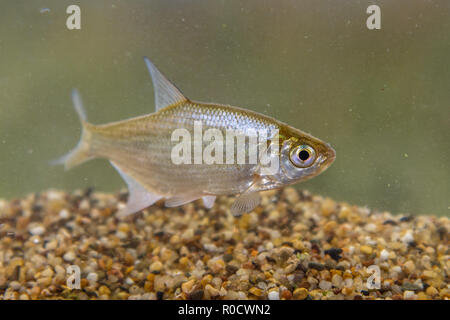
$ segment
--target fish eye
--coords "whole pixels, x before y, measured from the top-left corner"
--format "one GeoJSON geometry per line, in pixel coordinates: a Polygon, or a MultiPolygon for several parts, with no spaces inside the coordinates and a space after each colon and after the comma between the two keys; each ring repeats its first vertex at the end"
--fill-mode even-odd
{"type": "Polygon", "coordinates": [[[294,148],[293,148],[290,154],[290,159],[293,164],[298,167],[303,167],[303,168],[311,166],[314,162],[316,157],[316,154],[314,149],[308,145],[301,145],[294,148]]]}

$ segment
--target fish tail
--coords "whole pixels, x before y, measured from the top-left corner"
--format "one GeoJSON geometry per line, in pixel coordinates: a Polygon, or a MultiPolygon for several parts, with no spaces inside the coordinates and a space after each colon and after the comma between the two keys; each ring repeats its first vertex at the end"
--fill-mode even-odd
{"type": "Polygon", "coordinates": [[[93,156],[90,151],[90,147],[92,138],[92,134],[89,129],[92,125],[87,122],[86,115],[79,92],[75,89],[73,89],[72,94],[72,100],[76,111],[79,117],[80,121],[82,125],[82,130],[81,137],[76,147],[66,154],[61,157],[50,162],[51,165],[64,165],[65,169],[68,170],[94,157],[93,156]]]}

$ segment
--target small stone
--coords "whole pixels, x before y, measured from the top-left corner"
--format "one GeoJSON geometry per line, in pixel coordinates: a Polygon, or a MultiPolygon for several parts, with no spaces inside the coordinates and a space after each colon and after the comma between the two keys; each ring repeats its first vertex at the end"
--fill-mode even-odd
{"type": "Polygon", "coordinates": [[[226,265],[226,267],[225,268],[227,272],[231,274],[235,274],[239,268],[233,265],[226,265]]]}
{"type": "Polygon", "coordinates": [[[341,254],[343,250],[340,248],[330,248],[332,249],[325,250],[324,253],[329,255],[330,257],[336,261],[339,261],[342,257],[339,255],[341,254]]]}
{"type": "Polygon", "coordinates": [[[411,273],[415,271],[415,265],[413,261],[409,260],[406,263],[405,261],[404,267],[408,273],[411,273]]]}
{"type": "Polygon", "coordinates": [[[249,289],[249,293],[250,293],[258,297],[261,297],[263,295],[263,291],[260,289],[256,287],[253,287],[249,289]]]}
{"type": "Polygon", "coordinates": [[[365,254],[368,255],[372,254],[373,250],[372,247],[365,245],[364,245],[360,247],[360,251],[365,254]]]}
{"type": "Polygon", "coordinates": [[[68,210],[66,209],[62,209],[61,211],[60,209],[59,216],[62,219],[68,219],[70,216],[70,214],[68,210]]]}
{"type": "Polygon", "coordinates": [[[420,300],[429,300],[429,297],[423,292],[419,292],[417,295],[417,299],[420,300]]]}
{"type": "Polygon", "coordinates": [[[102,285],[99,289],[98,291],[100,295],[104,295],[109,296],[111,292],[108,287],[107,287],[104,285],[102,285]]]}
{"type": "Polygon", "coordinates": [[[182,240],[188,241],[193,239],[194,237],[194,230],[191,228],[187,229],[184,233],[183,231],[181,238],[182,238],[182,240]]]}
{"type": "Polygon", "coordinates": [[[330,290],[332,286],[332,283],[328,281],[324,280],[321,280],[319,283],[319,288],[323,290],[330,290]]]}
{"type": "Polygon", "coordinates": [[[322,213],[325,217],[329,217],[332,214],[336,212],[336,204],[332,199],[328,198],[327,198],[323,201],[322,206],[322,213]]]}
{"type": "Polygon", "coordinates": [[[434,271],[430,270],[426,270],[423,272],[423,276],[427,279],[434,279],[438,276],[437,275],[434,271]]]}
{"type": "Polygon", "coordinates": [[[71,262],[75,260],[76,256],[74,252],[73,251],[69,251],[64,254],[63,259],[68,262],[71,262]]]}
{"type": "Polygon", "coordinates": [[[353,292],[354,289],[351,287],[346,287],[342,289],[342,293],[347,296],[350,296],[353,292]]]}
{"type": "Polygon", "coordinates": [[[432,286],[429,286],[426,290],[426,294],[432,297],[438,295],[439,293],[437,289],[432,286]]]}
{"type": "Polygon", "coordinates": [[[335,287],[340,289],[341,287],[342,289],[343,283],[343,278],[338,274],[334,274],[332,278],[332,283],[334,287],[335,285],[335,287]]]}
{"type": "Polygon", "coordinates": [[[227,254],[229,253],[223,255],[223,259],[226,263],[230,262],[233,258],[233,255],[231,254],[227,254]]]}
{"type": "Polygon", "coordinates": [[[312,269],[315,269],[320,271],[325,269],[325,266],[323,264],[315,262],[309,262],[308,267],[312,269]]]}
{"type": "Polygon", "coordinates": [[[39,286],[34,286],[31,290],[31,297],[34,299],[38,298],[39,294],[40,294],[41,290],[39,286]]]}
{"type": "Polygon", "coordinates": [[[377,227],[376,225],[372,223],[368,223],[365,227],[365,230],[371,233],[375,233],[377,231],[377,227]]]}
{"type": "Polygon", "coordinates": [[[33,225],[29,228],[29,232],[33,235],[37,235],[38,236],[44,234],[45,230],[44,226],[39,224],[37,225],[33,225]]]}
{"type": "Polygon", "coordinates": [[[208,296],[215,297],[220,295],[220,294],[219,290],[215,289],[214,287],[209,284],[208,283],[205,287],[205,292],[206,292],[210,295],[208,296]]]}
{"type": "Polygon", "coordinates": [[[422,289],[422,287],[414,283],[406,282],[402,284],[402,290],[405,291],[418,291],[422,289]]]}
{"type": "Polygon", "coordinates": [[[332,233],[336,230],[337,224],[337,222],[333,220],[328,222],[327,222],[323,228],[323,230],[327,233],[332,233]]]}
{"type": "Polygon", "coordinates": [[[189,295],[189,296],[191,300],[201,300],[203,298],[204,292],[203,290],[196,290],[189,295]]]}
{"type": "Polygon", "coordinates": [[[98,274],[94,272],[92,272],[88,274],[86,278],[89,282],[91,286],[92,285],[95,284],[98,280],[98,274]]]}
{"type": "Polygon", "coordinates": [[[161,271],[163,268],[163,266],[161,262],[160,261],[157,261],[153,262],[150,266],[150,271],[152,272],[157,271],[161,271]]]}
{"type": "Polygon", "coordinates": [[[21,288],[21,284],[17,281],[12,281],[11,283],[10,281],[9,287],[15,291],[17,291],[21,288]]]}
{"type": "Polygon", "coordinates": [[[409,300],[414,298],[415,296],[415,295],[414,291],[412,291],[406,290],[408,291],[404,291],[403,297],[405,300],[409,300]]]}
{"type": "Polygon", "coordinates": [[[54,275],[54,271],[49,267],[47,268],[43,271],[41,272],[41,276],[46,277],[50,277],[50,278],[54,275]]]}
{"type": "Polygon", "coordinates": [[[411,215],[407,215],[409,216],[404,216],[399,219],[400,222],[409,222],[413,220],[415,218],[411,215]]]}
{"type": "Polygon", "coordinates": [[[280,298],[278,290],[273,290],[268,293],[268,299],[271,300],[279,300],[280,298]]]}
{"type": "Polygon", "coordinates": [[[55,250],[57,248],[58,244],[59,243],[55,240],[53,240],[48,242],[44,245],[44,246],[46,250],[50,250],[48,251],[55,250]]]}
{"type": "Polygon", "coordinates": [[[380,257],[381,261],[385,261],[388,260],[389,256],[389,252],[385,249],[383,249],[380,253],[380,257]]]}
{"type": "Polygon", "coordinates": [[[218,273],[219,272],[226,267],[225,262],[221,259],[212,259],[208,261],[208,266],[214,273],[218,273]]]}
{"type": "Polygon", "coordinates": [[[289,187],[284,189],[284,193],[288,202],[293,205],[297,203],[300,199],[298,194],[296,190],[293,188],[289,187]]]}
{"type": "Polygon", "coordinates": [[[284,289],[283,291],[282,289],[281,295],[282,299],[289,300],[292,298],[292,294],[290,290],[284,289]]]}
{"type": "Polygon", "coordinates": [[[309,293],[307,289],[303,288],[298,288],[294,290],[293,294],[293,298],[297,300],[302,300],[306,299],[309,293]]]}
{"type": "Polygon", "coordinates": [[[52,282],[52,278],[50,277],[42,277],[37,280],[37,284],[41,287],[44,288],[48,287],[51,283],[52,282]]]}
{"type": "Polygon", "coordinates": [[[412,232],[412,231],[408,230],[405,234],[401,239],[402,242],[407,245],[414,242],[414,238],[412,232]]]}
{"type": "Polygon", "coordinates": [[[193,280],[190,280],[186,282],[184,282],[181,286],[182,291],[187,294],[190,293],[195,283],[195,280],[191,279],[193,280]]]}

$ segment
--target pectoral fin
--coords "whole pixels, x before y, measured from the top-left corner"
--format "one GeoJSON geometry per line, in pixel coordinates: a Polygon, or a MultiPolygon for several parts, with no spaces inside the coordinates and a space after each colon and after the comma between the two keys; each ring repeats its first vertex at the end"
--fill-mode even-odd
{"type": "Polygon", "coordinates": [[[231,211],[232,215],[236,217],[248,212],[252,211],[256,206],[258,206],[261,201],[261,198],[258,192],[249,191],[241,194],[235,201],[232,205],[231,207],[231,211]]]}
{"type": "Polygon", "coordinates": [[[139,183],[134,179],[125,173],[118,165],[111,161],[110,160],[111,165],[116,169],[127,184],[129,192],[129,196],[126,208],[118,212],[118,216],[126,216],[137,212],[153,204],[157,201],[162,198],[162,196],[151,192],[146,189],[139,183]]]}

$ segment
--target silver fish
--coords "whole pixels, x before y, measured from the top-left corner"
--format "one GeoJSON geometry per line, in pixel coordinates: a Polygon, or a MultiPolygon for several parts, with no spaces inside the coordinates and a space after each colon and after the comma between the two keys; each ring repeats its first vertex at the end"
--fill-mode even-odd
{"type": "MultiPolygon", "coordinates": [[[[318,175],[331,165],[335,158],[335,151],[329,144],[277,120],[259,113],[241,108],[213,103],[197,102],[189,99],[159,71],[149,59],[144,58],[152,79],[155,93],[155,112],[147,115],[101,125],[88,124],[80,96],[75,89],[72,94],[73,103],[82,124],[81,138],[77,146],[69,153],[53,163],[63,164],[67,170],[92,158],[107,158],[128,185],[129,197],[126,207],[118,213],[124,216],[137,212],[164,198],[166,207],[179,206],[201,198],[206,208],[211,208],[219,195],[239,195],[231,207],[231,213],[236,216],[252,211],[260,202],[259,191],[278,188],[306,180],[318,175]],[[267,141],[261,142],[271,150],[276,150],[269,155],[280,164],[268,174],[259,163],[195,163],[174,163],[173,154],[175,145],[173,135],[177,129],[184,129],[193,138],[193,144],[207,149],[209,142],[195,136],[195,126],[200,122],[204,131],[212,129],[224,136],[232,129],[237,135],[250,136],[256,132],[272,132],[267,141]]],[[[249,139],[241,150],[248,156],[252,145],[249,139]]],[[[237,153],[240,149],[233,147],[237,153]]]]}

